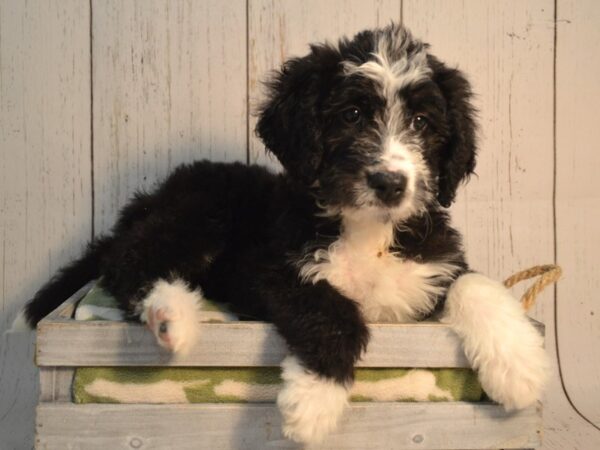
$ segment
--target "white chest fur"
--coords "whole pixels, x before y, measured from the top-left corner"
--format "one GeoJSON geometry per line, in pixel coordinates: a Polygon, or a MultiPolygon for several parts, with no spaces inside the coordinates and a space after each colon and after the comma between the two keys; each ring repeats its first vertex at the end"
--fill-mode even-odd
{"type": "Polygon", "coordinates": [[[433,309],[436,297],[443,293],[443,288],[439,286],[440,282],[449,279],[458,268],[452,264],[440,263],[421,263],[403,258],[398,254],[393,254],[388,251],[393,240],[393,224],[368,217],[348,216],[343,219],[342,235],[327,249],[321,249],[308,256],[303,262],[300,273],[304,280],[314,282],[325,280],[349,298],[359,303],[368,322],[410,322],[433,309]]]}

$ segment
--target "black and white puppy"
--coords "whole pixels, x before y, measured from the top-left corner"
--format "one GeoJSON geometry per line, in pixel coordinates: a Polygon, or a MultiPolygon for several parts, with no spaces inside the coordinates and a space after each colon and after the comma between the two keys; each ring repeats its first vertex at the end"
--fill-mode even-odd
{"type": "Polygon", "coordinates": [[[465,351],[489,396],[511,409],[528,406],[540,397],[547,365],[541,337],[529,323],[519,304],[501,284],[468,270],[458,232],[450,227],[446,208],[452,203],[458,185],[475,170],[476,130],[469,83],[459,71],[444,65],[402,26],[390,26],[360,33],[335,45],[313,45],[307,57],[289,59],[269,83],[269,95],[260,112],[257,133],[286,170],[279,176],[257,166],[203,162],[179,167],[153,194],[140,193],[124,208],[111,234],[92,242],[84,256],[67,267],[38,292],[25,309],[25,319],[32,326],[89,279],[101,277],[102,286],[116,298],[129,319],[147,323],[160,345],[178,353],[193,345],[198,333],[198,302],[202,296],[228,304],[241,316],[273,322],[288,345],[290,354],[282,363],[284,386],[277,400],[284,419],[284,434],[297,441],[316,442],[333,429],[345,407],[355,364],[369,343],[368,322],[411,322],[437,314],[463,338],[465,351]]]}

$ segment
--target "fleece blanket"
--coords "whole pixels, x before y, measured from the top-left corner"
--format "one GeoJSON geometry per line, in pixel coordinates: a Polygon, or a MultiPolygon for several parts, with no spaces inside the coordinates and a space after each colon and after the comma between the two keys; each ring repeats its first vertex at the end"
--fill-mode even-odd
{"type": "MultiPolygon", "coordinates": [[[[75,403],[266,403],[274,402],[282,384],[279,367],[210,368],[206,367],[79,367],[75,372],[73,384],[73,399],[75,403]]],[[[356,380],[351,391],[351,400],[358,402],[365,401],[378,402],[401,401],[483,401],[484,394],[474,372],[469,369],[357,368],[355,375],[356,380]]],[[[98,286],[94,286],[78,305],[75,316],[76,320],[122,320],[122,315],[116,306],[116,302],[98,286]]],[[[204,322],[223,322],[237,320],[230,312],[214,303],[205,300],[200,306],[204,322]]]]}

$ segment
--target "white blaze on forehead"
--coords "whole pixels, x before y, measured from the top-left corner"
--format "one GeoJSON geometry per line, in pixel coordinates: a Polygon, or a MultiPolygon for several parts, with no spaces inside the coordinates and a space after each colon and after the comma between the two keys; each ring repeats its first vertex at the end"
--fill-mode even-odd
{"type": "Polygon", "coordinates": [[[417,82],[431,75],[431,70],[427,63],[427,55],[425,45],[413,40],[412,36],[405,30],[399,29],[390,35],[384,35],[377,41],[377,51],[373,53],[374,60],[358,65],[352,62],[344,62],[344,71],[346,75],[358,74],[374,80],[381,85],[385,98],[393,97],[398,90],[404,86],[417,82]],[[409,49],[410,45],[419,45],[419,49],[412,48],[409,55],[409,49]]]}
{"type": "Polygon", "coordinates": [[[404,144],[394,137],[387,137],[384,143],[384,151],[381,157],[381,160],[386,170],[391,171],[401,171],[407,174],[414,169],[413,155],[404,144]]]}

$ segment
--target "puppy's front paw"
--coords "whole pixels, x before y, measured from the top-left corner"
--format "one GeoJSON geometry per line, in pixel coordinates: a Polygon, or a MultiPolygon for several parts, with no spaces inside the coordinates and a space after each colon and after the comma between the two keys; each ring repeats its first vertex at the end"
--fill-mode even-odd
{"type": "Polygon", "coordinates": [[[300,443],[318,443],[329,433],[335,429],[342,414],[347,404],[348,394],[346,387],[332,380],[322,378],[312,372],[305,369],[294,356],[288,356],[282,363],[284,386],[277,399],[277,403],[283,417],[283,433],[288,438],[300,443]]]}
{"type": "Polygon", "coordinates": [[[183,281],[179,280],[171,282],[160,280],[154,284],[152,289],[143,302],[143,310],[140,318],[154,334],[160,346],[177,353],[186,353],[196,341],[198,333],[198,314],[201,295],[196,291],[191,291],[183,281]]]}
{"type": "Polygon", "coordinates": [[[506,345],[498,349],[496,357],[492,356],[485,361],[481,361],[478,370],[479,378],[484,391],[495,401],[503,405],[507,410],[520,409],[526,408],[541,399],[550,366],[548,357],[542,345],[542,338],[530,323],[522,323],[514,330],[519,337],[508,340],[506,345]]]}
{"type": "Polygon", "coordinates": [[[492,399],[505,406],[507,410],[525,408],[540,399],[546,381],[549,368],[548,358],[543,348],[543,339],[526,316],[520,304],[503,285],[477,273],[470,273],[460,277],[451,287],[448,294],[443,321],[449,324],[463,339],[465,353],[473,368],[478,371],[480,381],[484,390],[492,399]]]}

